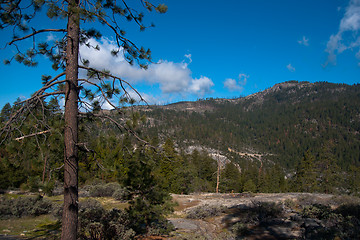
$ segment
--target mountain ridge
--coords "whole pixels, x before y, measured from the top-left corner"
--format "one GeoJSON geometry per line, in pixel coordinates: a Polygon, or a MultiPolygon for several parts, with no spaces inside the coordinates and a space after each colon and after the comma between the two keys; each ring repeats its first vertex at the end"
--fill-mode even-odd
{"type": "Polygon", "coordinates": [[[359,135],[360,129],[360,85],[335,84],[324,82],[318,82],[314,83],[306,82],[289,81],[276,84],[272,87],[260,92],[244,97],[233,99],[204,99],[192,102],[188,101],[175,103],[163,106],[149,106],[144,112],[149,120],[145,127],[145,133],[159,134],[161,138],[173,138],[180,147],[193,144],[209,148],[217,149],[229,158],[237,162],[243,161],[227,150],[229,148],[237,152],[264,154],[269,162],[279,163],[285,167],[293,168],[307,150],[317,154],[328,144],[334,145],[334,153],[343,167],[360,163],[360,139],[359,135]]]}

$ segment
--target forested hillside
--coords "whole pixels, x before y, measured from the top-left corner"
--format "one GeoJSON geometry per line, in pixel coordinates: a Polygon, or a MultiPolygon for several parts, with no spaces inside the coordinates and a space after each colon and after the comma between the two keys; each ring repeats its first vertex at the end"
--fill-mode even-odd
{"type": "Polygon", "coordinates": [[[278,165],[288,177],[292,177],[304,158],[311,155],[314,160],[319,186],[330,181],[318,178],[324,177],[324,171],[333,171],[334,175],[338,174],[336,184],[342,185],[341,181],[360,167],[360,85],[333,84],[324,82],[314,83],[291,81],[278,84],[264,91],[246,97],[234,99],[210,99],[172,104],[167,106],[151,106],[144,111],[148,118],[146,132],[151,135],[157,134],[165,138],[172,137],[179,147],[184,148],[193,145],[218,150],[231,161],[239,164],[244,170],[248,169],[250,165],[259,169],[264,165],[264,170],[278,165]]]}
{"type": "Polygon", "coordinates": [[[275,86],[262,92],[247,97],[236,99],[210,99],[189,103],[178,103],[163,107],[150,107],[145,113],[149,119],[146,130],[150,134],[158,133],[162,136],[173,137],[180,146],[195,144],[220,150],[224,153],[229,153],[228,148],[233,149],[238,152],[259,153],[266,155],[265,159],[286,167],[294,168],[307,150],[317,155],[327,146],[342,168],[347,168],[360,162],[360,85],[351,86],[326,83],[286,82],[275,86]]]}
{"type": "MultiPolygon", "coordinates": [[[[123,123],[126,128],[131,130],[139,139],[117,129],[115,125],[85,116],[80,123],[80,183],[84,184],[99,180],[107,182],[117,181],[124,186],[129,185],[128,178],[142,178],[142,171],[151,171],[151,179],[163,190],[176,193],[205,192],[214,192],[216,187],[218,163],[220,166],[220,178],[219,191],[224,192],[236,191],[267,192],[297,191],[358,194],[360,186],[360,85],[351,86],[342,84],[297,82],[293,81],[279,84],[264,91],[243,98],[227,99],[207,99],[194,102],[183,102],[162,106],[142,106],[126,108],[129,121],[123,123]],[[140,172],[134,176],[134,169],[140,172]],[[133,164],[140,160],[140,165],[133,164]]],[[[58,170],[62,167],[61,146],[62,139],[63,115],[57,102],[54,100],[44,104],[47,110],[49,131],[33,136],[25,136],[33,132],[39,132],[31,121],[23,125],[21,131],[25,137],[16,141],[8,139],[0,146],[1,168],[0,188],[22,187],[24,189],[36,189],[39,185],[52,190],[56,181],[62,179],[62,173],[58,170]]],[[[2,124],[18,106],[7,104],[1,111],[2,124]]],[[[116,115],[109,111],[103,111],[96,113],[114,118],[121,122],[123,115],[116,115]]]]}

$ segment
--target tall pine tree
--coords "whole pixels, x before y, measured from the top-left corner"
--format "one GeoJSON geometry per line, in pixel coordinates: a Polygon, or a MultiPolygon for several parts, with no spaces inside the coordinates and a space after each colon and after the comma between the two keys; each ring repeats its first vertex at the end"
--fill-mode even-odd
{"type": "MultiPolygon", "coordinates": [[[[89,67],[89,61],[85,59],[79,64],[79,44],[86,44],[90,47],[88,39],[93,38],[99,38],[102,34],[96,29],[82,29],[80,24],[97,21],[113,32],[118,48],[113,50],[111,54],[116,55],[123,50],[127,61],[132,64],[135,60],[140,66],[146,68],[146,61],[150,60],[150,50],[139,48],[131,41],[124,36],[125,32],[120,28],[119,21],[124,18],[128,20],[133,20],[143,31],[146,27],[142,22],[143,14],[128,6],[127,1],[104,0],[66,0],[62,1],[52,0],[33,0],[27,1],[21,0],[9,1],[5,0],[0,2],[0,27],[5,35],[13,34],[13,39],[9,41],[7,45],[14,48],[17,53],[4,63],[8,64],[14,60],[27,66],[37,66],[36,57],[40,55],[45,56],[53,63],[53,70],[62,70],[55,77],[43,76],[43,86],[28,99],[18,104],[18,108],[1,129],[0,135],[2,139],[20,125],[36,105],[45,98],[51,96],[63,96],[65,104],[64,149],[64,205],[62,223],[62,239],[75,240],[77,235],[78,201],[78,152],[80,145],[78,135],[79,103],[87,105],[85,101],[79,100],[81,96],[85,96],[93,104],[90,110],[94,110],[92,116],[97,115],[104,118],[109,117],[99,115],[98,111],[101,106],[95,99],[102,99],[118,110],[111,100],[116,95],[120,95],[120,99],[127,99],[127,93],[124,87],[120,90],[117,86],[123,86],[126,82],[108,72],[95,69],[89,67]],[[36,19],[45,17],[39,13],[42,8],[46,11],[46,16],[52,20],[58,20],[64,27],[58,29],[42,27],[51,21],[40,20],[42,26],[36,25],[36,19]],[[44,34],[49,33],[62,34],[61,40],[56,42],[52,45],[44,41],[37,41],[44,34]],[[88,79],[78,79],[79,68],[87,70],[88,79]],[[22,40],[32,40],[31,46],[25,46],[27,42],[22,40]],[[84,83],[91,85],[92,89],[82,87],[84,83]]],[[[139,0],[148,11],[155,10],[161,13],[166,12],[167,8],[163,3],[157,6],[146,0],[139,0]]],[[[45,123],[39,119],[38,131],[48,130],[45,123]]],[[[115,123],[117,127],[126,127],[118,123],[115,123]]]]}

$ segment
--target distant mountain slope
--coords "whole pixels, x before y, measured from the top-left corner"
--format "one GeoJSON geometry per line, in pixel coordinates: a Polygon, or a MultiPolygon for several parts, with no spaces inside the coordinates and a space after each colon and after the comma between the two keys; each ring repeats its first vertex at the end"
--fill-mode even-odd
{"type": "Polygon", "coordinates": [[[316,155],[325,148],[329,149],[343,169],[360,162],[360,85],[335,84],[323,82],[314,83],[290,81],[278,84],[266,90],[243,98],[233,99],[209,99],[192,102],[181,102],[164,106],[150,106],[140,111],[145,111],[148,119],[145,129],[145,133],[152,136],[158,135],[163,138],[171,137],[181,147],[196,145],[219,150],[230,159],[240,163],[252,159],[250,154],[254,156],[261,155],[263,160],[268,163],[278,163],[285,167],[294,167],[308,149],[316,155]]]}

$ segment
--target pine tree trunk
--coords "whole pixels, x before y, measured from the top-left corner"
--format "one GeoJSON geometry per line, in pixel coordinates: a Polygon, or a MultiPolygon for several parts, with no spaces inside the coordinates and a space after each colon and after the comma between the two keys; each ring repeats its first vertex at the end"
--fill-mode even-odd
{"type": "Polygon", "coordinates": [[[77,240],[78,214],[78,154],[77,150],[78,134],[78,82],[78,65],[79,43],[79,15],[77,9],[80,0],[68,0],[68,14],[67,36],[66,57],[66,78],[65,109],[65,122],[64,139],[65,143],[64,158],[64,204],[62,220],[62,232],[61,239],[66,240],[77,240]]]}
{"type": "Polygon", "coordinates": [[[216,189],[216,193],[219,193],[220,176],[220,169],[221,171],[220,166],[220,160],[218,156],[217,162],[217,166],[218,164],[217,169],[217,180],[216,189]]]}

